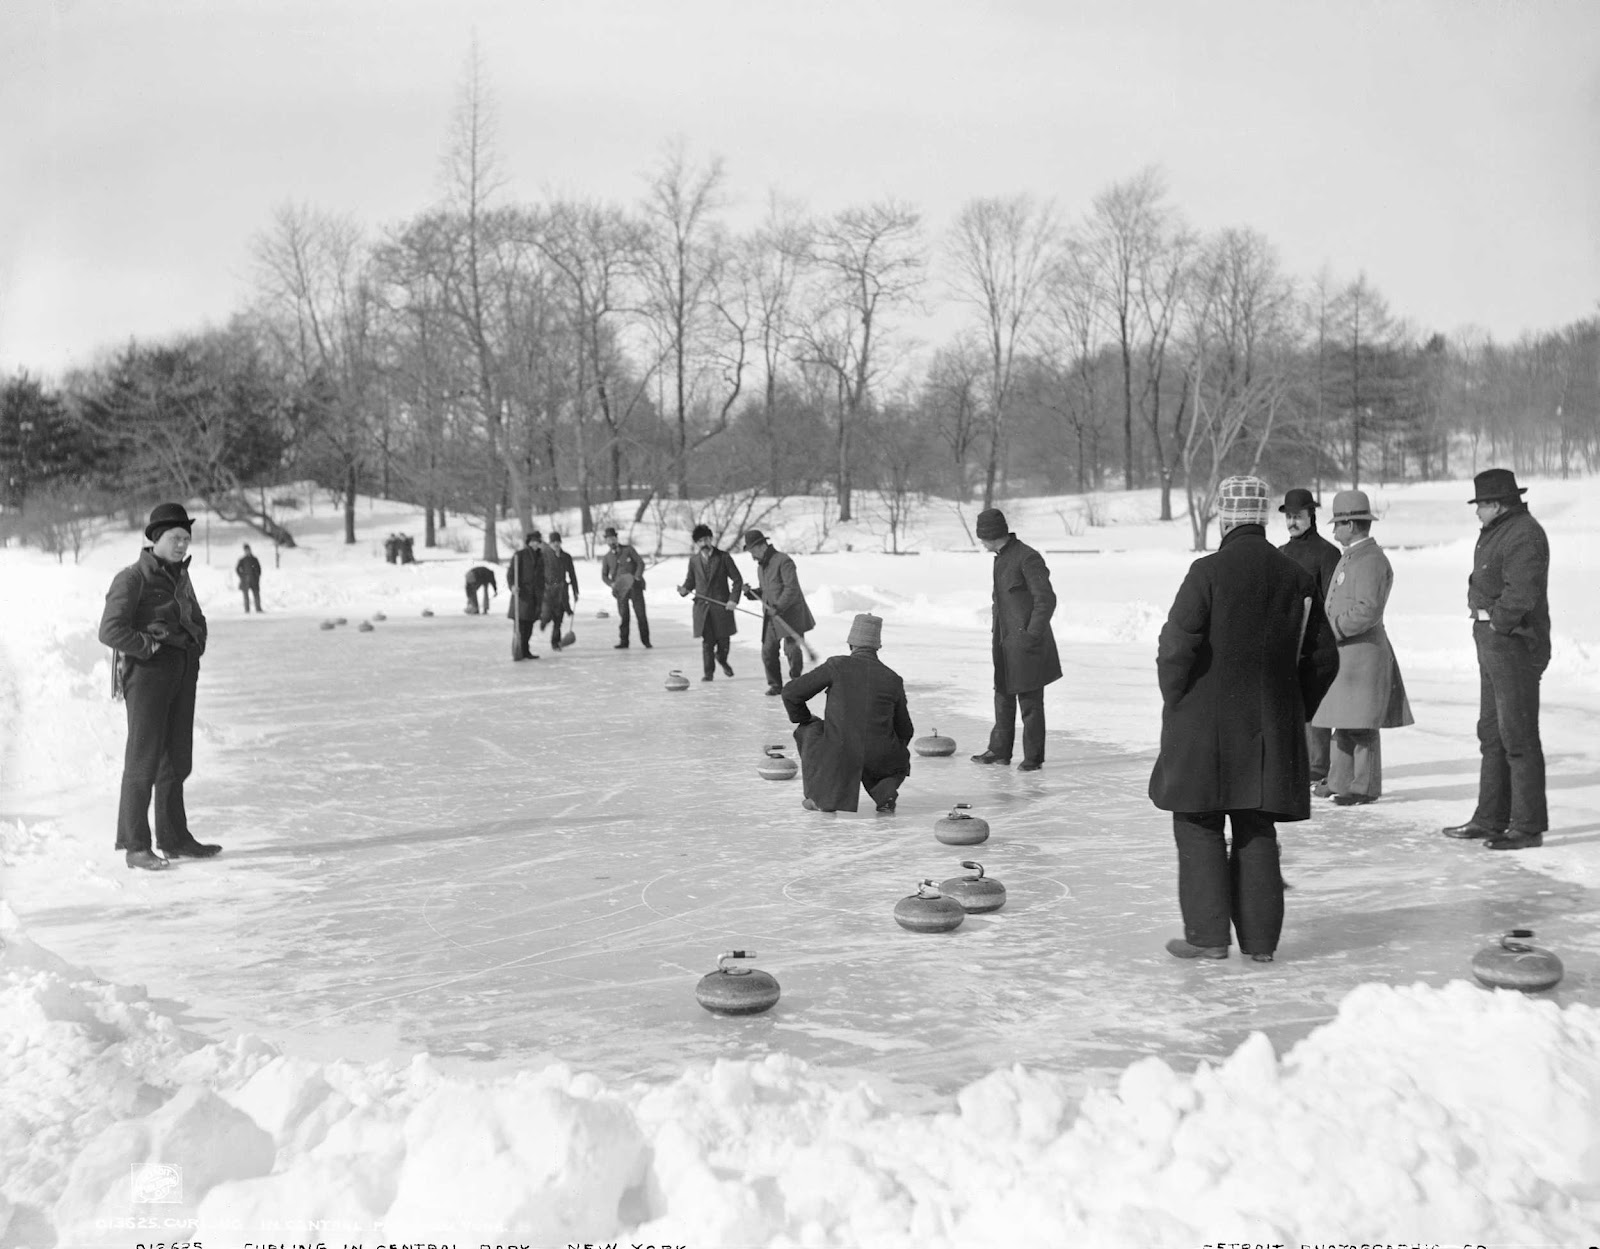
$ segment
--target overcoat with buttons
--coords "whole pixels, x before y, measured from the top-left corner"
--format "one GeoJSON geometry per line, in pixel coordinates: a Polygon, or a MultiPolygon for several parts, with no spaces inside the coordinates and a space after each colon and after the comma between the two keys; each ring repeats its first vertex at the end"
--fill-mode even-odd
{"type": "Polygon", "coordinates": [[[708,554],[702,554],[697,548],[688,558],[685,578],[679,589],[704,597],[695,597],[693,604],[693,637],[716,641],[730,637],[737,632],[737,617],[725,604],[738,599],[743,591],[743,578],[730,554],[714,546],[708,554]]]}
{"type": "Polygon", "coordinates": [[[1052,587],[1048,568],[1040,553],[1011,535],[995,556],[993,573],[992,648],[996,692],[1004,694],[1016,694],[1040,689],[1063,676],[1051,623],[1057,600],[1052,587]]]}
{"type": "Polygon", "coordinates": [[[1494,632],[1523,639],[1536,670],[1542,673],[1551,657],[1551,624],[1548,595],[1549,546],[1544,530],[1521,501],[1505,501],[1506,510],[1482,528],[1476,544],[1473,571],[1469,577],[1468,606],[1471,611],[1487,611],[1494,632]]]}
{"type": "Polygon", "coordinates": [[[1393,582],[1392,566],[1377,542],[1369,537],[1351,544],[1343,554],[1328,588],[1325,611],[1338,643],[1339,665],[1337,677],[1310,722],[1320,728],[1365,729],[1404,727],[1414,722],[1397,662],[1382,620],[1393,582]]]}

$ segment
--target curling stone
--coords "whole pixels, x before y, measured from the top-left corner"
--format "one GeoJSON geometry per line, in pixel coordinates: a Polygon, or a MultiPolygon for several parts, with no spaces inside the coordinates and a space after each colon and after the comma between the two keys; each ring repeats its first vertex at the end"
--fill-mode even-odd
{"type": "Polygon", "coordinates": [[[336,628],[335,622],[330,619],[322,621],[319,626],[320,629],[325,630],[332,630],[336,628]]]}
{"type": "Polygon", "coordinates": [[[967,914],[997,911],[1006,904],[1006,891],[1003,885],[995,879],[986,877],[982,865],[974,861],[961,861],[961,867],[975,871],[975,875],[953,877],[940,882],[938,888],[943,894],[956,900],[967,914]]]}
{"type": "Polygon", "coordinates": [[[774,977],[760,969],[724,966],[729,959],[755,958],[756,951],[733,950],[719,956],[717,970],[702,977],[696,988],[696,997],[700,1005],[713,1013],[729,1015],[748,1015],[766,1011],[779,1001],[780,987],[774,977]]]}
{"type": "Polygon", "coordinates": [[[936,839],[942,843],[952,845],[969,845],[981,843],[988,839],[990,829],[987,821],[967,813],[970,807],[969,803],[956,803],[950,814],[935,822],[934,829],[936,839]]]}
{"type": "Polygon", "coordinates": [[[375,622],[382,622],[386,620],[386,614],[382,612],[375,612],[370,619],[375,622]]]}
{"type": "Polygon", "coordinates": [[[784,748],[780,745],[773,745],[766,748],[757,768],[758,773],[762,778],[773,781],[786,781],[794,778],[798,771],[798,763],[784,754],[784,748]]]}
{"type": "Polygon", "coordinates": [[[358,631],[363,632],[371,632],[375,630],[373,624],[368,621],[361,621],[357,627],[358,631]]]}
{"type": "Polygon", "coordinates": [[[604,609],[596,611],[595,616],[596,619],[605,619],[609,618],[610,613],[604,609]]]}
{"type": "Polygon", "coordinates": [[[574,645],[576,641],[575,631],[569,630],[561,636],[561,646],[566,647],[574,645]]]}
{"type": "Polygon", "coordinates": [[[348,624],[347,618],[343,617],[335,618],[335,624],[340,626],[348,624]]]}
{"type": "Polygon", "coordinates": [[[950,756],[956,751],[957,745],[953,738],[938,734],[936,727],[931,734],[917,739],[912,745],[919,756],[936,757],[950,756]]]}
{"type": "Polygon", "coordinates": [[[690,684],[688,678],[679,670],[671,670],[665,682],[665,689],[671,692],[680,692],[688,689],[690,684]]]}
{"type": "Polygon", "coordinates": [[[422,609],[421,616],[425,618],[431,618],[434,614],[432,610],[428,608],[422,609]]]}
{"type": "Polygon", "coordinates": [[[966,913],[959,901],[942,895],[930,878],[919,882],[917,893],[903,898],[894,907],[894,918],[901,927],[914,932],[937,933],[950,931],[961,925],[966,913]]]}
{"type": "Polygon", "coordinates": [[[1559,957],[1547,950],[1527,943],[1535,934],[1528,929],[1513,929],[1506,932],[1497,943],[1480,950],[1472,959],[1472,969],[1478,980],[1486,986],[1532,992],[1553,988],[1562,978],[1564,970],[1559,957]]]}

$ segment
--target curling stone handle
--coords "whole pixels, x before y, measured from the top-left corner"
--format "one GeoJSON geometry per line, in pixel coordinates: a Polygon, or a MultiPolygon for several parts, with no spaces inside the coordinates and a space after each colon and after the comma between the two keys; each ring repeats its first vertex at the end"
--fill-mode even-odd
{"type": "Polygon", "coordinates": [[[934,881],[930,878],[925,878],[918,882],[917,897],[936,898],[943,896],[934,881]]]}
{"type": "Polygon", "coordinates": [[[718,970],[729,970],[724,967],[725,960],[752,958],[756,957],[756,950],[731,950],[718,956],[718,970]]]}
{"type": "Polygon", "coordinates": [[[971,804],[967,802],[958,802],[954,804],[954,810],[966,810],[971,808],[971,804]]]}
{"type": "Polygon", "coordinates": [[[1535,936],[1532,929],[1516,928],[1507,931],[1502,936],[1500,942],[1502,948],[1509,952],[1521,953],[1526,952],[1534,948],[1524,943],[1535,936]]]}
{"type": "Polygon", "coordinates": [[[978,862],[969,860],[963,860],[960,864],[961,867],[977,871],[977,879],[982,879],[984,875],[984,870],[982,864],[978,862]]]}

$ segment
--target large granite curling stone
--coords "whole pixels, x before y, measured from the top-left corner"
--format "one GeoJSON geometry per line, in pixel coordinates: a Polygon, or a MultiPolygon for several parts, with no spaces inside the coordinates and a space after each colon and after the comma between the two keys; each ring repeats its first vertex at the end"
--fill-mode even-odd
{"type": "Polygon", "coordinates": [[[374,625],[368,621],[363,620],[357,625],[357,630],[361,632],[374,632],[374,625]]]}
{"type": "Polygon", "coordinates": [[[974,845],[987,840],[990,830],[987,821],[969,814],[970,804],[957,803],[950,813],[934,823],[935,837],[942,843],[952,845],[974,845]]]}
{"type": "Polygon", "coordinates": [[[754,958],[756,951],[733,950],[719,956],[717,969],[701,978],[696,987],[696,998],[702,1007],[716,1014],[733,1015],[746,1015],[764,1012],[779,1000],[780,988],[775,978],[761,969],[725,966],[726,960],[754,958]]]}
{"type": "Polygon", "coordinates": [[[689,688],[690,683],[687,677],[679,670],[671,670],[665,682],[665,689],[671,692],[682,692],[689,688]]]}
{"type": "Polygon", "coordinates": [[[901,927],[913,932],[936,933],[951,931],[963,922],[966,913],[959,901],[942,895],[930,878],[919,882],[917,893],[901,899],[894,908],[894,918],[901,927]]]}
{"type": "Polygon", "coordinates": [[[1505,933],[1498,942],[1479,951],[1472,959],[1472,970],[1479,981],[1489,987],[1513,989],[1525,992],[1536,992],[1554,987],[1563,978],[1564,968],[1558,957],[1548,950],[1527,943],[1535,934],[1528,929],[1512,929],[1505,933]]]}
{"type": "Polygon", "coordinates": [[[943,757],[953,755],[957,748],[955,740],[948,736],[940,735],[935,727],[931,734],[917,739],[913,742],[913,748],[919,756],[932,757],[943,757]]]}
{"type": "Polygon", "coordinates": [[[798,762],[784,754],[784,748],[780,745],[767,746],[757,767],[758,774],[764,779],[775,781],[784,781],[793,779],[798,771],[798,762]]]}
{"type": "Polygon", "coordinates": [[[956,900],[968,914],[998,911],[1006,904],[1006,888],[998,881],[985,875],[983,867],[979,862],[963,860],[960,865],[976,874],[950,878],[940,882],[938,888],[943,894],[956,900]]]}

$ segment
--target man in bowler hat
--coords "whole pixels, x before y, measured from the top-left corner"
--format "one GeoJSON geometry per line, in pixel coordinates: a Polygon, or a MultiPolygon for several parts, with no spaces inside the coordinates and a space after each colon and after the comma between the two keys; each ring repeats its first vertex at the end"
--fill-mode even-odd
{"type": "Polygon", "coordinates": [[[601,578],[616,599],[619,616],[619,639],[613,649],[629,648],[630,616],[636,617],[640,642],[644,648],[651,648],[650,631],[644,596],[645,583],[643,559],[631,544],[620,542],[617,528],[608,526],[602,534],[609,548],[601,562],[601,578]]]}
{"type": "Polygon", "coordinates": [[[794,561],[790,556],[777,550],[759,529],[750,529],[743,534],[743,547],[756,561],[755,585],[745,584],[744,591],[747,598],[761,601],[763,607],[762,660],[768,683],[766,695],[779,697],[783,692],[782,656],[787,656],[790,680],[800,676],[803,668],[802,650],[796,639],[814,628],[816,622],[803,593],[794,561]],[[779,620],[787,628],[779,628],[779,620]]]}
{"type": "Polygon", "coordinates": [[[1495,468],[1476,474],[1472,500],[1481,527],[1468,584],[1467,600],[1480,672],[1480,709],[1477,727],[1481,756],[1479,792],[1476,809],[1466,823],[1442,829],[1446,837],[1482,840],[1490,850],[1515,850],[1539,847],[1548,828],[1544,759],[1539,729],[1540,681],[1551,656],[1551,628],[1548,597],[1549,548],[1545,532],[1528,510],[1512,469],[1495,468]]]}
{"type": "MultiPolygon", "coordinates": [[[[1341,557],[1341,549],[1317,531],[1317,504],[1311,492],[1303,487],[1287,490],[1279,509],[1291,538],[1278,549],[1312,574],[1316,582],[1317,602],[1325,602],[1328,590],[1341,557]]],[[[1308,723],[1306,731],[1313,795],[1330,798],[1332,791],[1325,783],[1329,774],[1332,730],[1308,723]]]]}
{"type": "Polygon", "coordinates": [[[1061,677],[1062,671],[1051,625],[1056,602],[1047,565],[1039,553],[1016,538],[1000,509],[988,508],[977,516],[976,537],[994,556],[992,608],[992,656],[994,668],[994,723],[986,750],[971,758],[981,764],[1010,764],[1013,753],[1018,712],[1023,726],[1023,758],[1018,770],[1037,771],[1044,761],[1046,733],[1043,688],[1061,677]]]}
{"type": "Polygon", "coordinates": [[[200,657],[206,649],[207,625],[188,575],[188,554],[193,522],[182,504],[162,503],[151,511],[145,533],[148,544],[135,563],[118,571],[109,589],[98,634],[100,642],[116,651],[128,723],[115,846],[124,853],[128,868],[163,871],[176,857],[206,858],[219,853],[220,845],[199,843],[189,830],[182,788],[192,769],[193,724],[200,657]],[[154,841],[161,854],[153,853],[149,809],[154,796],[154,841]]]}

